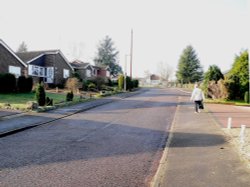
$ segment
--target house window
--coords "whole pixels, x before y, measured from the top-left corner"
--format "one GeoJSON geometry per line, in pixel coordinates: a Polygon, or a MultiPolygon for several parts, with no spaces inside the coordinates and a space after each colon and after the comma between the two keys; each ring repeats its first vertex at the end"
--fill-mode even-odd
{"type": "Polygon", "coordinates": [[[65,79],[69,77],[69,70],[67,69],[63,69],[63,76],[65,79]]]}
{"type": "Polygon", "coordinates": [[[45,68],[43,67],[38,66],[34,65],[29,65],[28,69],[29,75],[33,76],[44,77],[45,75],[45,68]]]}
{"type": "Polygon", "coordinates": [[[20,75],[21,77],[21,68],[19,67],[13,66],[9,66],[9,73],[11,73],[15,75],[17,79],[20,75]]]}
{"type": "Polygon", "coordinates": [[[91,70],[87,69],[86,71],[86,75],[87,77],[91,77],[91,70]]]}
{"type": "Polygon", "coordinates": [[[54,67],[46,67],[45,70],[45,77],[46,75],[45,82],[48,83],[53,83],[54,73],[54,67]]]}

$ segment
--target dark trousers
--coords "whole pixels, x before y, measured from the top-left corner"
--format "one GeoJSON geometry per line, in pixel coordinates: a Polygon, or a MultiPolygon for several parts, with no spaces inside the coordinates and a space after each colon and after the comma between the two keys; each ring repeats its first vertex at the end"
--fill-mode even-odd
{"type": "Polygon", "coordinates": [[[197,113],[200,106],[202,101],[195,101],[195,110],[197,113]]]}

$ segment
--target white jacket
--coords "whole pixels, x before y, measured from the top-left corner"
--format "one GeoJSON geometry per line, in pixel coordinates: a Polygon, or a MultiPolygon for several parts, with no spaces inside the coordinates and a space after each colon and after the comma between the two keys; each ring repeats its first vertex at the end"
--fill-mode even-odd
{"type": "Polygon", "coordinates": [[[195,101],[200,101],[205,99],[204,95],[201,89],[199,88],[195,88],[192,93],[190,100],[195,101]]]}

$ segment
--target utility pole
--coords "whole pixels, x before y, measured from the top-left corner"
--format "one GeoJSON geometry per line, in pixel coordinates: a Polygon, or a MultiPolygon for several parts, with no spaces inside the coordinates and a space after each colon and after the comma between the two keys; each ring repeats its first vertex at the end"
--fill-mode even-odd
{"type": "Polygon", "coordinates": [[[126,84],[127,70],[127,56],[130,56],[126,54],[125,57],[125,61],[124,74],[124,91],[126,92],[127,85],[126,84]]]}
{"type": "Polygon", "coordinates": [[[132,81],[132,68],[133,54],[133,29],[131,29],[131,40],[130,53],[130,77],[132,81]]]}

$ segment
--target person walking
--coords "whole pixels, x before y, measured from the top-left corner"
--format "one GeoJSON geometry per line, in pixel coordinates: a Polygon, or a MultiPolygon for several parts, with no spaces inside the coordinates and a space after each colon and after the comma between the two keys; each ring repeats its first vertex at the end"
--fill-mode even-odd
{"type": "Polygon", "coordinates": [[[192,101],[194,101],[195,107],[195,113],[199,113],[201,108],[202,110],[203,108],[203,100],[205,99],[203,91],[199,88],[200,86],[200,84],[198,83],[196,83],[190,99],[192,101]]]}

